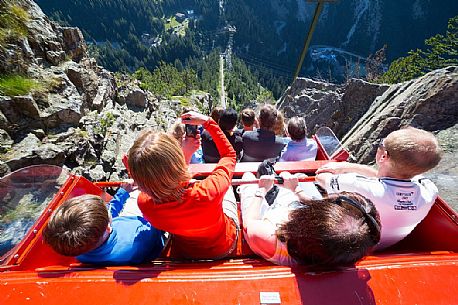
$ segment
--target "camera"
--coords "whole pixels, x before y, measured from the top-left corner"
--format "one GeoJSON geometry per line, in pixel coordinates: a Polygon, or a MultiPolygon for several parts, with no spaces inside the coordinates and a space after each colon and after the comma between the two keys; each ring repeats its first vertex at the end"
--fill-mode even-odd
{"type": "Polygon", "coordinates": [[[196,137],[198,133],[198,130],[196,125],[185,124],[185,131],[186,137],[196,137]]]}

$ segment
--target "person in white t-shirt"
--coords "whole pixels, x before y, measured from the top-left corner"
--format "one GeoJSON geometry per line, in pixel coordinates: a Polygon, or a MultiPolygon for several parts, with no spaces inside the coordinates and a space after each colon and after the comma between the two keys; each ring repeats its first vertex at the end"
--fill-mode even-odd
{"type": "Polygon", "coordinates": [[[380,242],[377,246],[377,250],[383,249],[393,245],[405,237],[425,218],[435,201],[438,191],[437,187],[429,180],[419,175],[437,166],[441,158],[441,151],[437,140],[432,133],[412,127],[408,127],[393,132],[379,142],[375,159],[378,169],[368,166],[344,162],[336,163],[329,163],[317,170],[317,182],[329,193],[339,193],[345,191],[356,192],[371,200],[380,214],[382,226],[380,242]]]}
{"type": "MultiPolygon", "coordinates": [[[[251,249],[260,256],[276,264],[291,266],[302,264],[319,269],[330,269],[335,267],[353,264],[362,257],[370,252],[380,239],[380,222],[378,214],[372,202],[359,194],[347,192],[340,194],[331,194],[323,199],[314,186],[302,185],[298,183],[298,178],[287,172],[281,172],[284,181],[274,202],[269,206],[264,197],[274,183],[274,176],[261,176],[258,185],[244,185],[240,187],[240,191],[244,237],[251,249]]],[[[243,174],[243,179],[253,180],[255,176],[250,172],[243,174]]]]}

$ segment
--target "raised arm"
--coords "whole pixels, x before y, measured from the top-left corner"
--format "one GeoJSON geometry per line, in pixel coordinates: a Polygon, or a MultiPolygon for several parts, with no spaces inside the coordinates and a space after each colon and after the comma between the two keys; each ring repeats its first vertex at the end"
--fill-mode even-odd
{"type": "Polygon", "coordinates": [[[134,183],[132,179],[128,179],[121,184],[118,190],[111,200],[108,205],[108,209],[110,214],[112,218],[118,217],[121,212],[122,211],[127,200],[130,196],[129,193],[135,188],[134,183]]]}
{"type": "Polygon", "coordinates": [[[338,174],[349,173],[353,173],[361,175],[368,177],[377,177],[377,171],[374,167],[366,165],[359,164],[346,162],[330,162],[321,167],[317,169],[316,174],[327,173],[338,174]]]}
{"type": "Polygon", "coordinates": [[[221,158],[212,173],[205,179],[201,183],[202,189],[207,190],[207,196],[211,199],[212,197],[219,196],[222,192],[226,192],[231,185],[231,181],[236,162],[236,153],[232,146],[216,122],[212,119],[204,115],[193,112],[189,112],[182,115],[183,122],[190,124],[201,124],[210,134],[217,148],[221,158]]]}

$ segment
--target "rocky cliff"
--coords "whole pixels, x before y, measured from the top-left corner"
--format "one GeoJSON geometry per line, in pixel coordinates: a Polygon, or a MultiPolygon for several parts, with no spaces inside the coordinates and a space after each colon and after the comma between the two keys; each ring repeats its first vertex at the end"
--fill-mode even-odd
{"type": "Polygon", "coordinates": [[[371,143],[404,126],[410,125],[430,131],[436,134],[444,151],[443,161],[430,174],[440,187],[442,195],[458,209],[458,197],[455,192],[458,187],[458,166],[456,133],[458,124],[458,67],[452,67],[433,71],[422,77],[404,83],[389,85],[367,83],[360,80],[353,80],[343,85],[336,85],[299,78],[285,93],[277,104],[287,117],[298,116],[305,117],[310,135],[314,132],[318,126],[329,126],[342,141],[344,146],[352,153],[354,162],[372,164],[377,150],[371,143]]]}
{"type": "MultiPolygon", "coordinates": [[[[137,82],[126,76],[120,76],[115,78],[113,74],[98,66],[94,59],[87,57],[86,44],[79,29],[68,27],[61,27],[50,21],[32,0],[22,0],[14,1],[0,0],[0,7],[4,13],[14,9],[24,15],[24,24],[27,34],[17,37],[10,37],[0,44],[0,76],[19,74],[32,79],[39,85],[28,94],[23,96],[12,96],[0,95],[0,176],[25,166],[44,163],[65,166],[93,180],[118,180],[126,175],[121,159],[130,146],[140,130],[147,127],[164,129],[176,118],[182,107],[180,100],[160,100],[150,93],[140,89],[137,82]]],[[[205,103],[209,99],[205,95],[190,98],[205,103]]]]}
{"type": "Polygon", "coordinates": [[[390,86],[381,96],[377,97],[364,114],[345,135],[342,142],[352,151],[357,152],[357,161],[366,163],[373,159],[375,152],[372,144],[376,139],[385,137],[390,132],[404,126],[409,125],[431,131],[436,132],[447,129],[458,123],[458,67],[449,67],[445,69],[433,71],[420,78],[403,83],[390,86]]]}
{"type": "Polygon", "coordinates": [[[321,82],[308,79],[298,78],[282,97],[276,106],[284,111],[286,117],[299,116],[305,116],[310,135],[317,127],[324,126],[330,127],[350,151],[354,152],[355,161],[368,164],[376,154],[372,145],[374,141],[403,126],[409,125],[435,132],[441,131],[453,126],[458,123],[458,67],[450,67],[431,72],[420,78],[403,83],[391,85],[369,83],[359,80],[352,80],[343,85],[338,85],[321,82]]]}

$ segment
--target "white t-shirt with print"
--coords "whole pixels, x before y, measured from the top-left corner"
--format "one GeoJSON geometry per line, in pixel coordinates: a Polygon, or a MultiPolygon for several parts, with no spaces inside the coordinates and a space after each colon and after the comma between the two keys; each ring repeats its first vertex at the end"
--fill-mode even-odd
{"type": "Polygon", "coordinates": [[[359,193],[372,201],[379,212],[382,226],[381,231],[381,240],[375,249],[381,249],[386,248],[396,243],[405,237],[425,218],[432,206],[437,196],[438,190],[436,186],[428,179],[418,175],[410,180],[404,180],[389,178],[369,178],[351,173],[346,174],[332,175],[325,182],[325,188],[328,193],[338,193],[343,191],[359,193]]]}

